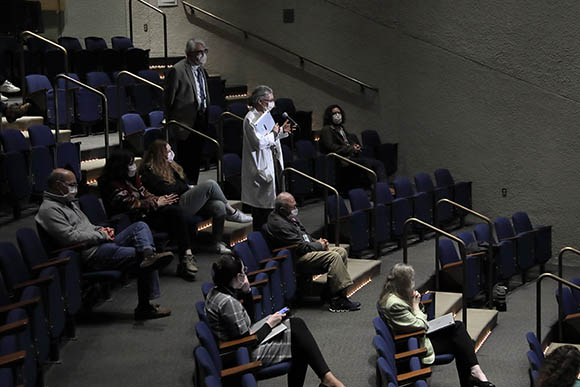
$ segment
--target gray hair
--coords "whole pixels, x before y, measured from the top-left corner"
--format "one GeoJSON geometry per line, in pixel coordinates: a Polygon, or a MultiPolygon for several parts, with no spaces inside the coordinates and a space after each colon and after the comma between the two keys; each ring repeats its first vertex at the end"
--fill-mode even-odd
{"type": "Polygon", "coordinates": [[[73,173],[68,170],[60,168],[58,168],[53,170],[50,174],[47,179],[47,185],[48,189],[52,191],[56,188],[56,185],[58,182],[65,181],[68,174],[73,173]]]}
{"type": "Polygon", "coordinates": [[[196,45],[203,45],[204,48],[207,48],[207,46],[203,40],[195,38],[196,39],[191,39],[187,42],[185,52],[187,53],[185,54],[192,53],[194,50],[195,52],[196,45]]]}
{"type": "Polygon", "coordinates": [[[401,263],[396,263],[391,269],[386,279],[379,301],[380,305],[385,305],[388,297],[392,294],[394,294],[405,301],[412,307],[414,272],[414,270],[412,266],[401,263]]]}
{"type": "Polygon", "coordinates": [[[269,87],[264,85],[258,85],[253,91],[249,99],[249,105],[255,108],[259,100],[265,97],[269,94],[273,94],[273,90],[269,87]]]}

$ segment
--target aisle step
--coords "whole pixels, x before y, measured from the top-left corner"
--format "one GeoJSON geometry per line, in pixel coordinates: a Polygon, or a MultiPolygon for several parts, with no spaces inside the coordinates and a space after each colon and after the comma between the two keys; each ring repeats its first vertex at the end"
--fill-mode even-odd
{"type": "MultiPolygon", "coordinates": [[[[468,321],[467,330],[470,336],[475,343],[476,352],[481,345],[482,345],[493,329],[497,325],[498,311],[496,310],[467,308],[467,317],[468,321]]],[[[459,310],[455,316],[455,320],[462,321],[462,310],[459,310]]]]}
{"type": "Polygon", "coordinates": [[[442,316],[448,313],[457,313],[461,309],[462,305],[462,294],[458,293],[435,291],[435,318],[442,316]]]}
{"type": "Polygon", "coordinates": [[[4,131],[4,129],[15,129],[24,130],[31,126],[44,124],[44,118],[41,116],[23,116],[10,123],[5,117],[2,117],[1,127],[4,131]]]}
{"type": "MultiPolygon", "coordinates": [[[[381,260],[376,260],[358,259],[348,258],[347,263],[347,269],[352,280],[353,284],[348,288],[347,293],[349,297],[355,293],[371,281],[376,276],[380,274],[381,260]]],[[[312,293],[309,295],[320,295],[325,288],[327,283],[327,274],[323,274],[314,277],[312,284],[312,293]]]]}

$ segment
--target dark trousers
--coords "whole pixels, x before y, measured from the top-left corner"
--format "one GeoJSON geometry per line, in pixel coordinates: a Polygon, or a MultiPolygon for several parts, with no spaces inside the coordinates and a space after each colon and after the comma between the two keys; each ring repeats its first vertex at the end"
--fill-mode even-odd
{"type": "Polygon", "coordinates": [[[453,353],[455,357],[455,362],[461,386],[466,387],[470,386],[469,380],[471,367],[478,364],[478,361],[474,350],[474,346],[473,342],[468,334],[464,325],[461,321],[456,321],[454,325],[433,333],[428,336],[433,346],[435,354],[453,353]]]}
{"type": "Polygon", "coordinates": [[[192,248],[191,240],[195,233],[194,226],[187,224],[184,214],[184,209],[177,204],[161,207],[154,211],[150,212],[145,219],[145,222],[150,225],[152,229],[165,231],[169,233],[171,239],[177,243],[179,252],[181,258],[184,254],[185,250],[192,248]]]}
{"type": "MultiPolygon", "coordinates": [[[[205,140],[204,138],[194,133],[189,133],[185,139],[177,141],[176,160],[183,168],[190,184],[196,185],[198,181],[201,163],[202,151],[205,140]]],[[[207,113],[205,112],[198,112],[193,128],[203,133],[207,133],[208,128],[207,113]]]]}
{"type": "Polygon", "coordinates": [[[315,340],[310,331],[302,319],[298,318],[290,318],[291,332],[291,342],[292,366],[288,375],[288,386],[303,386],[307,369],[309,365],[321,380],[330,370],[315,340]]]}
{"type": "Polygon", "coordinates": [[[253,231],[261,231],[263,225],[267,223],[268,217],[270,213],[273,209],[253,207],[251,207],[251,212],[253,220],[253,231]]]}

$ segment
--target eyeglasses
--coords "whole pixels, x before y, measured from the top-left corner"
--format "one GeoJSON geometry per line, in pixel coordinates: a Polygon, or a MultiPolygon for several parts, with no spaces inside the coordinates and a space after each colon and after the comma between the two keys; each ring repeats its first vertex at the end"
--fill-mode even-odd
{"type": "Polygon", "coordinates": [[[192,51],[192,53],[194,56],[198,56],[199,54],[203,54],[207,55],[208,54],[208,50],[207,48],[203,50],[198,50],[192,51]]]}

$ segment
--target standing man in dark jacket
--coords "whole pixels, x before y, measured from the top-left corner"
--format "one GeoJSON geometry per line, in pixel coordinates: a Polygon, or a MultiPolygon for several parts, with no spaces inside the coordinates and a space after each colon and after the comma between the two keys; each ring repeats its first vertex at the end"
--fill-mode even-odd
{"type": "Polygon", "coordinates": [[[329,247],[328,240],[321,238],[316,240],[308,233],[303,225],[297,218],[298,211],[294,197],[289,192],[282,192],[276,198],[274,211],[270,213],[265,229],[268,239],[277,247],[292,245],[296,245],[294,252],[296,267],[299,272],[301,268],[308,268],[309,273],[316,269],[327,273],[331,297],[329,308],[330,312],[354,311],[360,309],[360,303],[350,301],[347,296],[347,288],[353,283],[347,270],[347,251],[341,247],[329,247]]]}
{"type": "MultiPolygon", "coordinates": [[[[192,39],[187,42],[185,51],[186,57],[174,65],[168,73],[165,80],[164,104],[165,110],[165,117],[167,121],[176,120],[203,133],[207,133],[208,127],[208,109],[210,105],[208,85],[208,73],[203,67],[207,60],[208,49],[203,41],[199,39],[192,39]]],[[[201,160],[201,156],[204,139],[200,136],[183,129],[174,127],[170,129],[171,143],[176,146],[176,152],[179,158],[178,162],[182,165],[191,184],[197,184],[201,160]]]]}

